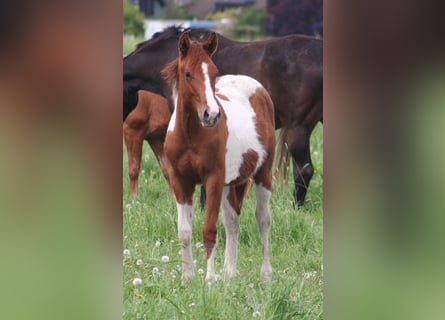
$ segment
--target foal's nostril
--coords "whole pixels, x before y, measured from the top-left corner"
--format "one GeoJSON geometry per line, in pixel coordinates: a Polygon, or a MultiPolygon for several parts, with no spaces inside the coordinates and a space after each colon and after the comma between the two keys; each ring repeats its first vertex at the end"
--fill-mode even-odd
{"type": "Polygon", "coordinates": [[[210,116],[209,115],[208,110],[207,108],[204,112],[204,120],[207,121],[208,121],[210,116]]]}

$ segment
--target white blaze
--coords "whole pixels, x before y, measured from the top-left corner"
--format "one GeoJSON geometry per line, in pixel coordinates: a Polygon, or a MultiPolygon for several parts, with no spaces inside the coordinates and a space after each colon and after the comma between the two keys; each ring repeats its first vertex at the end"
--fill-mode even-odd
{"type": "Polygon", "coordinates": [[[210,79],[208,73],[208,64],[204,62],[202,64],[202,70],[204,75],[205,87],[205,92],[207,103],[208,108],[209,106],[209,111],[210,115],[215,115],[219,113],[219,107],[214,96],[214,94],[211,86],[210,79]]]}

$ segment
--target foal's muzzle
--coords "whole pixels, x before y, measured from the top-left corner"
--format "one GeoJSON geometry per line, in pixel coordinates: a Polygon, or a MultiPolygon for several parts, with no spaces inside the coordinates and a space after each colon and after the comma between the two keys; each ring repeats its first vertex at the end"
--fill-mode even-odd
{"type": "Polygon", "coordinates": [[[202,125],[206,127],[212,127],[216,125],[221,116],[221,112],[219,109],[217,113],[211,112],[210,112],[209,108],[206,108],[203,115],[202,125]]]}

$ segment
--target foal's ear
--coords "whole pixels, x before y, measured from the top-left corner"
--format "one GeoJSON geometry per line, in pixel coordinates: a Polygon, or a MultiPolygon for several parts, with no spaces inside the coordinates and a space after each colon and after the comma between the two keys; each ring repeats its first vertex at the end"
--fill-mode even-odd
{"type": "Polygon", "coordinates": [[[218,44],[218,40],[217,36],[215,32],[212,32],[209,36],[206,41],[203,45],[203,47],[209,55],[210,56],[212,56],[215,52],[217,48],[218,44]]]}
{"type": "Polygon", "coordinates": [[[190,47],[190,41],[189,32],[186,32],[182,33],[179,39],[178,45],[179,51],[181,56],[184,57],[186,56],[188,51],[190,47]]]}

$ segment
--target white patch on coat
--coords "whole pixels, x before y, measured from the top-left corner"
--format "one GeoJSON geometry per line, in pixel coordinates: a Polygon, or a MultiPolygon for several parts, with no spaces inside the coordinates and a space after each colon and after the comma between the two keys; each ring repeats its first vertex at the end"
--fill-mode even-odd
{"type": "Polygon", "coordinates": [[[176,111],[178,100],[178,94],[176,86],[176,84],[175,82],[172,86],[172,97],[174,104],[174,111],[170,119],[167,131],[174,131],[176,119],[176,111]]]}
{"type": "Polygon", "coordinates": [[[219,106],[215,98],[214,93],[211,86],[210,79],[208,73],[208,64],[204,62],[203,62],[201,66],[202,66],[202,70],[204,75],[205,93],[206,98],[207,102],[207,106],[209,109],[209,114],[213,116],[214,116],[219,113],[219,106]]]}
{"type": "Polygon", "coordinates": [[[169,124],[167,130],[167,131],[172,132],[174,131],[176,119],[176,107],[170,119],[169,124]]]}
{"type": "Polygon", "coordinates": [[[219,99],[220,102],[227,116],[228,138],[226,156],[226,168],[225,183],[227,184],[236,179],[239,175],[239,171],[243,162],[243,154],[251,150],[257,153],[259,157],[255,171],[261,166],[266,156],[266,152],[260,142],[256,128],[256,117],[249,100],[250,96],[262,87],[260,83],[254,79],[247,76],[237,75],[228,75],[217,78],[216,87],[218,93],[228,97],[229,101],[219,99]]]}

